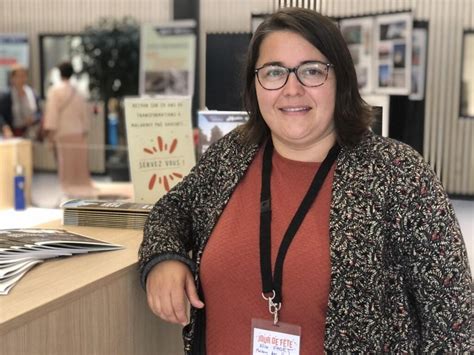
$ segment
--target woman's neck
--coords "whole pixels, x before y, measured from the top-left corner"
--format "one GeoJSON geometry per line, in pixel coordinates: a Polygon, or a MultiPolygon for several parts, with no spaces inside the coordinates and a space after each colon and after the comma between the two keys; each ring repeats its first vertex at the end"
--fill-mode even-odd
{"type": "Polygon", "coordinates": [[[295,145],[288,144],[273,137],[273,144],[276,151],[285,158],[292,160],[306,162],[322,162],[325,158],[330,150],[336,142],[336,132],[333,130],[319,140],[313,143],[305,145],[293,144],[295,145]]]}
{"type": "Polygon", "coordinates": [[[14,87],[15,91],[19,94],[17,95],[23,96],[25,93],[24,89],[24,85],[15,85],[14,87]]]}

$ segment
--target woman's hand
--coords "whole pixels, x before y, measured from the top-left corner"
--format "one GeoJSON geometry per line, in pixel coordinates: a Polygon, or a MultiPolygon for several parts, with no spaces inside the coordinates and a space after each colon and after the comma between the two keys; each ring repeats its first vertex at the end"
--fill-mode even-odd
{"type": "Polygon", "coordinates": [[[29,115],[24,118],[25,124],[28,127],[32,126],[35,122],[34,116],[33,115],[29,115]]]}
{"type": "Polygon", "coordinates": [[[179,261],[173,260],[160,262],[148,273],[146,285],[148,305],[155,314],[164,320],[173,323],[179,323],[183,325],[188,324],[187,309],[189,303],[196,308],[203,308],[204,304],[199,298],[197,292],[192,273],[187,265],[179,261]]]}
{"type": "Polygon", "coordinates": [[[13,137],[13,133],[11,129],[8,125],[7,126],[6,124],[2,126],[2,134],[4,138],[11,138],[13,137]]]}

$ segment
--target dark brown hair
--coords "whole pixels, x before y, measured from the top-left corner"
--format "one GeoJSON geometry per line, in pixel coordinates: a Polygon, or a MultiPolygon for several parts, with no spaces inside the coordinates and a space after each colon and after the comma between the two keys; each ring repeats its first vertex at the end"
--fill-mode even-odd
{"type": "Polygon", "coordinates": [[[244,70],[245,84],[243,91],[244,106],[250,116],[248,122],[240,127],[245,143],[260,143],[268,136],[270,131],[261,114],[258,103],[255,86],[255,66],[258,59],[261,44],[267,35],[276,31],[290,31],[300,35],[315,47],[333,64],[337,82],[334,118],[338,142],[342,145],[352,146],[358,142],[367,131],[371,123],[372,115],[370,106],[365,103],[361,97],[358,89],[357,78],[353,62],[345,41],[340,31],[331,19],[311,10],[300,8],[292,7],[279,10],[264,20],[256,30],[251,40],[247,54],[247,58],[244,70]]]}
{"type": "Polygon", "coordinates": [[[69,62],[66,61],[61,63],[56,67],[58,68],[60,72],[60,76],[63,78],[68,79],[73,75],[74,71],[72,64],[69,62]]]}

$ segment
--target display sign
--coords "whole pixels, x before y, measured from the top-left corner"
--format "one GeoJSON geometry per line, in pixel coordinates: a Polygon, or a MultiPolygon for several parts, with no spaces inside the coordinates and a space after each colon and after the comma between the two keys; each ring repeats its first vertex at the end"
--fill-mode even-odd
{"type": "Polygon", "coordinates": [[[28,68],[29,64],[29,48],[28,37],[24,34],[0,34],[0,91],[7,91],[9,87],[9,73],[12,66],[18,64],[28,68]]]}
{"type": "Polygon", "coordinates": [[[195,21],[191,20],[181,20],[161,25],[145,24],[141,26],[140,63],[140,95],[188,95],[192,96],[194,88],[195,64],[196,43],[195,26],[195,21]]]}
{"type": "Polygon", "coordinates": [[[151,98],[128,98],[124,100],[130,171],[134,192],[135,203],[154,203],[182,179],[195,164],[195,157],[193,136],[191,122],[191,96],[160,96],[151,98]]]}

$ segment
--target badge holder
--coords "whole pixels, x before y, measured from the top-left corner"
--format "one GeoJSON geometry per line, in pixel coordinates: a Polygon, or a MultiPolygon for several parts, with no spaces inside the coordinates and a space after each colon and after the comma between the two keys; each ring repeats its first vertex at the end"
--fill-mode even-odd
{"type": "Polygon", "coordinates": [[[296,325],[280,322],[275,325],[272,320],[259,319],[253,318],[252,321],[252,331],[251,354],[266,354],[271,355],[275,354],[296,355],[300,355],[301,327],[296,325]]]}
{"type": "Polygon", "coordinates": [[[274,355],[279,354],[292,355],[296,355],[300,354],[301,327],[296,325],[280,322],[279,323],[278,314],[281,308],[281,303],[277,303],[273,302],[275,295],[275,291],[273,291],[271,296],[266,296],[262,292],[262,296],[268,303],[268,307],[269,313],[273,315],[273,321],[269,320],[252,318],[252,335],[251,354],[263,354],[274,355]]]}

